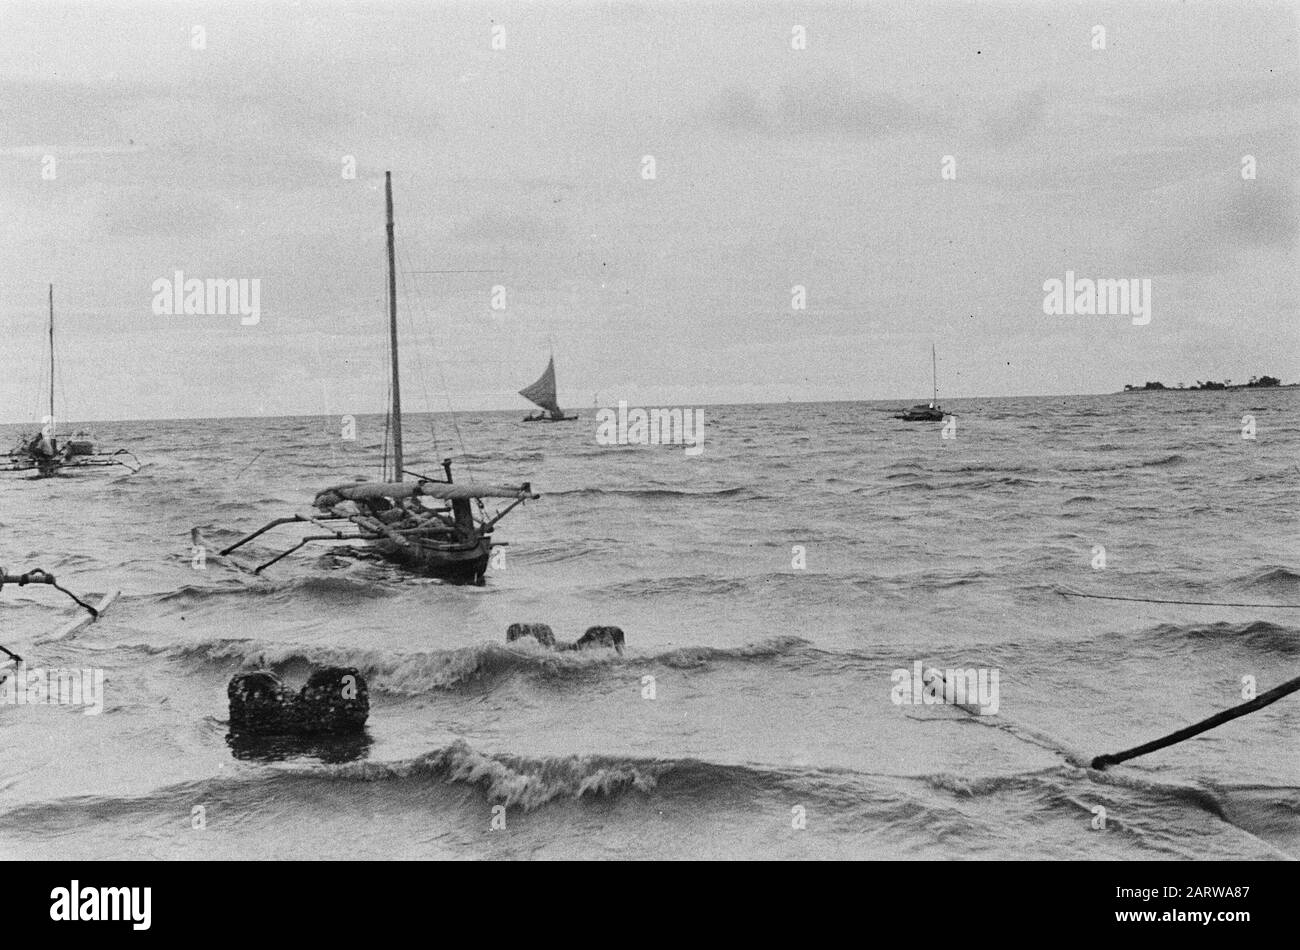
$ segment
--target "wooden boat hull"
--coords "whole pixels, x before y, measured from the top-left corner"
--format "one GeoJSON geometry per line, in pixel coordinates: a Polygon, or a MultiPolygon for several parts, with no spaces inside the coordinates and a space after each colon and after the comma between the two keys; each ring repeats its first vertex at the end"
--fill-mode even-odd
{"type": "Polygon", "coordinates": [[[458,584],[483,584],[491,552],[491,544],[487,538],[481,538],[475,544],[452,545],[416,539],[406,546],[389,540],[376,540],[370,546],[386,559],[416,573],[458,584]]]}

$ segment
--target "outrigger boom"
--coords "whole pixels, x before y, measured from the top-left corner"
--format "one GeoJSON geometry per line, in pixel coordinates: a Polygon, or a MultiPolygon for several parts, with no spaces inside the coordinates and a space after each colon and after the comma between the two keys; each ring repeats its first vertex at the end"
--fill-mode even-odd
{"type": "MultiPolygon", "coordinates": [[[[502,543],[487,540],[495,524],[521,503],[539,498],[528,482],[518,486],[459,484],[422,478],[418,481],[381,483],[358,482],[330,487],[318,493],[314,503],[322,515],[296,513],[270,522],[219,552],[223,557],[278,526],[295,523],[311,523],[328,533],[310,536],[253,569],[256,574],[313,541],[365,540],[385,545],[387,555],[429,573],[461,580],[481,581],[489,549],[502,543]],[[469,502],[485,498],[511,499],[511,504],[490,518],[475,518],[469,502]],[[423,497],[451,502],[442,509],[425,509],[412,500],[423,497]]],[[[450,461],[443,464],[450,476],[450,461]]]]}

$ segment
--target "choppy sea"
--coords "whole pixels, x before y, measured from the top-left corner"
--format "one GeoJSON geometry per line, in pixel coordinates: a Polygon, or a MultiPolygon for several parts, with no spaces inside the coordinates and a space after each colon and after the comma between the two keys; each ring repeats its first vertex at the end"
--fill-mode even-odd
{"type": "Polygon", "coordinates": [[[273,517],[308,510],[314,491],[354,475],[377,475],[383,419],[359,416],[356,441],[343,441],[338,418],[278,418],[98,423],[103,442],[131,447],[145,467],[47,479],[0,480],[0,563],[12,573],[42,566],[75,592],[123,592],[103,618],[66,641],[38,642],[77,615],[71,603],[47,587],[0,590],[0,641],[36,667],[104,670],[103,713],[67,706],[0,705],[0,855],[10,858],[577,858],[1274,859],[1300,856],[1300,697],[1294,696],[1186,742],[1100,773],[1079,758],[1132,747],[1242,702],[1249,681],[1261,692],[1300,671],[1300,593],[1300,390],[960,400],[955,431],[891,419],[895,403],[705,406],[704,448],[597,445],[594,409],[568,425],[520,425],[521,412],[408,417],[408,466],[432,472],[450,454],[459,479],[531,483],[544,497],[513,512],[497,528],[506,553],[479,589],[411,577],[360,552],[309,546],[257,577],[247,568],[293,542],[290,528],[225,559],[214,552],[273,517]],[[233,674],[266,665],[297,686],[317,664],[355,665],[368,680],[372,710],[364,738],[269,750],[242,746],[228,737],[226,686],[233,674]],[[997,673],[996,713],[901,700],[896,672],[916,666],[997,673]],[[596,623],[624,628],[627,652],[554,653],[504,638],[514,621],[545,622],[570,641],[596,623]],[[1261,606],[1210,606],[1076,598],[1070,593],[1261,606]],[[190,544],[197,526],[207,554],[199,565],[190,544]]]}

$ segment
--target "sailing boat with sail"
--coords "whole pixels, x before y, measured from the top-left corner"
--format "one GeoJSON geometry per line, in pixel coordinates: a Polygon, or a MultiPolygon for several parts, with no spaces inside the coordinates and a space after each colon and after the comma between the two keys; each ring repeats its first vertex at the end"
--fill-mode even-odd
{"type": "Polygon", "coordinates": [[[9,473],[36,472],[34,477],[41,478],[82,470],[111,467],[120,465],[134,472],[139,470],[138,458],[124,448],[110,453],[102,451],[93,435],[82,429],[60,445],[57,431],[55,409],[55,353],[53,284],[49,288],[49,316],[48,320],[49,366],[48,413],[39,432],[21,436],[18,443],[8,454],[6,462],[0,465],[0,472],[9,473]]]}
{"type": "Polygon", "coordinates": [[[524,501],[539,498],[527,481],[517,486],[487,485],[453,482],[450,458],[441,463],[446,478],[434,478],[405,470],[398,350],[395,249],[391,172],[385,172],[388,265],[390,388],[391,398],[387,424],[392,436],[391,467],[386,456],[383,483],[373,483],[358,479],[322,489],[313,500],[314,513],[278,518],[221,551],[224,556],[277,526],[296,522],[313,524],[326,533],[306,536],[293,546],[255,568],[256,574],[312,541],[361,540],[382,557],[411,571],[457,583],[483,584],[492,548],[504,543],[491,540],[494,527],[506,514],[524,501]],[[512,503],[491,517],[483,510],[485,498],[509,499],[512,503]],[[425,505],[426,500],[445,503],[440,506],[425,505]],[[415,481],[403,481],[409,474],[415,481]]]}
{"type": "Polygon", "coordinates": [[[528,416],[521,421],[528,422],[552,422],[573,421],[577,419],[577,415],[565,415],[558,403],[553,354],[542,376],[534,383],[518,392],[543,410],[528,416]]]}
{"type": "Polygon", "coordinates": [[[894,418],[906,421],[943,421],[947,414],[937,403],[937,365],[934,345],[932,343],[932,382],[933,386],[932,401],[928,404],[919,404],[904,410],[894,418]]]}

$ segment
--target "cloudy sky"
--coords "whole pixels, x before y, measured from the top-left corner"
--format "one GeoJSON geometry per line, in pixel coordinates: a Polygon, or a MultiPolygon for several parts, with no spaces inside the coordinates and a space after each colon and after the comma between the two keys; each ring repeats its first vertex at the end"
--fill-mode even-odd
{"type": "Polygon", "coordinates": [[[0,3],[0,419],[27,421],[38,409],[47,284],[54,283],[66,418],[87,419],[361,412],[380,408],[385,388],[383,170],[395,176],[406,404],[417,408],[523,408],[515,391],[537,377],[554,348],[564,405],[734,402],[927,397],[930,343],[939,347],[941,396],[1107,392],[1133,381],[1299,376],[1297,144],[1300,82],[1296,3],[791,4],[787,3],[413,4],[349,3],[55,4],[0,3]],[[1125,316],[1045,316],[1043,282],[1070,270],[1082,277],[1152,279],[1152,322],[1137,327],[1125,316]],[[179,269],[189,277],[260,279],[262,316],[256,327],[224,315],[155,315],[151,285],[179,269]],[[807,310],[791,310],[793,286],[807,288],[807,310]],[[506,310],[491,310],[493,285],[506,287],[506,310]],[[792,49],[793,27],[805,27],[806,49],[792,49]],[[942,177],[944,156],[954,157],[956,179],[942,177]],[[1257,177],[1241,177],[1249,154],[1257,177]]]}

